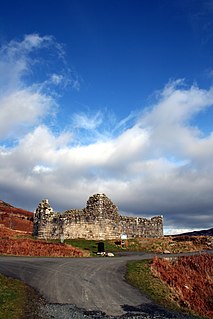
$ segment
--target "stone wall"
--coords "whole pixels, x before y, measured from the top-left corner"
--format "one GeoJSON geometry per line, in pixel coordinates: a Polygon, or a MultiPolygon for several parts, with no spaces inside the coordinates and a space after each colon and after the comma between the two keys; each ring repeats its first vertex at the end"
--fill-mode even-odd
{"type": "Polygon", "coordinates": [[[104,194],[100,193],[101,194],[96,194],[90,197],[87,202],[86,208],[79,210],[68,210],[61,214],[59,213],[55,213],[49,204],[47,199],[41,201],[34,214],[34,227],[33,234],[41,238],[60,238],[62,234],[65,239],[81,238],[101,240],[108,239],[116,239],[120,238],[121,234],[126,234],[128,238],[141,237],[158,237],[163,236],[163,219],[161,215],[150,219],[136,217],[130,217],[122,216],[118,213],[118,209],[108,197],[104,194]]]}

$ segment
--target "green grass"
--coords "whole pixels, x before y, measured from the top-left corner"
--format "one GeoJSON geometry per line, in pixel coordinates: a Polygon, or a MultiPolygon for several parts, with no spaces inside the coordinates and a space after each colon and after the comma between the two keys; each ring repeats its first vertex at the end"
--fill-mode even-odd
{"type": "MultiPolygon", "coordinates": [[[[125,250],[128,251],[135,251],[152,252],[161,253],[166,250],[168,250],[172,253],[200,250],[206,248],[192,244],[192,241],[187,242],[177,241],[173,238],[167,237],[163,237],[161,238],[136,238],[128,239],[128,247],[120,247],[118,239],[110,240],[104,240],[105,247],[105,251],[110,252],[116,252],[125,250]]],[[[97,251],[98,243],[101,240],[88,240],[81,238],[79,239],[66,239],[63,243],[69,244],[73,246],[84,250],[89,251],[91,256],[94,256],[97,251]]],[[[43,239],[39,239],[46,242],[55,243],[60,243],[60,239],[49,239],[47,240],[43,239]]],[[[21,238],[25,238],[38,239],[35,237],[29,236],[25,236],[21,238]]]]}
{"type": "MultiPolygon", "coordinates": [[[[101,241],[94,240],[76,239],[67,239],[63,242],[65,243],[81,249],[89,251],[91,255],[95,255],[93,254],[97,253],[98,247],[98,242],[100,242],[101,241]]],[[[105,251],[110,252],[120,251],[122,249],[117,245],[113,243],[115,242],[112,241],[106,240],[104,241],[105,251]]]]}
{"type": "Polygon", "coordinates": [[[1,275],[0,276],[0,319],[15,319],[24,318],[24,309],[26,293],[26,288],[24,284],[17,280],[13,280],[8,278],[1,275]]]}
{"type": "Polygon", "coordinates": [[[66,244],[68,244],[81,249],[89,251],[90,253],[97,252],[97,242],[93,240],[77,239],[68,239],[63,242],[66,244]]]}
{"type": "Polygon", "coordinates": [[[151,261],[149,260],[144,260],[137,262],[128,262],[127,267],[126,278],[129,283],[136,287],[144,294],[158,304],[159,304],[170,309],[176,310],[179,308],[177,303],[174,300],[174,296],[168,286],[160,281],[161,280],[153,276],[150,269],[151,261]]]}
{"type": "Polygon", "coordinates": [[[31,318],[37,319],[42,318],[38,315],[37,310],[39,306],[38,301],[38,295],[30,288],[22,282],[18,280],[9,278],[2,275],[0,275],[0,319],[22,319],[29,318],[29,313],[31,318]]]}

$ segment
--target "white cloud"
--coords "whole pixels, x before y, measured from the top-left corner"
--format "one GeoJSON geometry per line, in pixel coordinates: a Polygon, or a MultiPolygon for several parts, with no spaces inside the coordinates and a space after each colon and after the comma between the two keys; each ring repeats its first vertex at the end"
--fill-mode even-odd
{"type": "Polygon", "coordinates": [[[52,95],[45,89],[46,81],[50,81],[57,86],[63,82],[63,75],[54,71],[49,79],[40,84],[26,84],[22,78],[31,68],[28,53],[38,48],[47,47],[54,40],[50,37],[41,37],[37,35],[26,36],[22,43],[12,42],[1,50],[0,70],[9,70],[5,78],[8,90],[2,90],[5,84],[1,81],[0,90],[0,136],[3,142],[0,151],[0,188],[3,199],[29,209],[34,209],[42,197],[48,198],[56,210],[84,206],[88,196],[96,192],[105,192],[119,206],[120,210],[130,214],[150,216],[154,214],[163,214],[168,225],[175,224],[178,229],[202,228],[213,223],[213,200],[212,196],[213,182],[213,132],[206,137],[200,128],[191,125],[193,117],[213,105],[213,89],[205,90],[197,86],[185,87],[181,81],[171,82],[159,93],[155,104],[137,119],[133,113],[118,124],[114,123],[111,130],[107,130],[105,113],[98,111],[94,113],[77,113],[72,116],[72,126],[68,130],[56,133],[45,119],[54,110],[56,103],[52,95]],[[4,139],[8,136],[17,143],[6,144],[4,139]],[[14,77],[9,66],[14,65],[14,77]]]}
{"type": "Polygon", "coordinates": [[[32,171],[35,173],[39,174],[51,172],[52,170],[51,168],[46,166],[41,165],[38,165],[34,166],[34,167],[32,171]]]}
{"type": "Polygon", "coordinates": [[[88,115],[82,112],[73,114],[72,119],[72,124],[74,128],[81,129],[90,130],[94,130],[101,125],[103,119],[102,118],[102,114],[100,111],[93,115],[88,115]]]}
{"type": "Polygon", "coordinates": [[[55,46],[53,37],[47,36],[42,37],[37,34],[29,34],[31,35],[26,35],[22,41],[15,41],[13,40],[6,44],[1,47],[0,52],[0,67],[1,81],[0,79],[1,89],[6,87],[6,91],[17,89],[23,87],[23,76],[30,72],[33,64],[38,61],[34,58],[32,60],[30,55],[41,49],[53,46],[55,46]]]}
{"type": "Polygon", "coordinates": [[[213,89],[207,90],[203,90],[194,85],[189,88],[180,87],[181,83],[178,81],[167,84],[160,96],[160,100],[153,110],[147,117],[147,122],[150,118],[154,124],[156,120],[158,125],[162,121],[163,123],[168,125],[180,123],[184,124],[194,115],[209,106],[212,105],[213,89]]]}
{"type": "Polygon", "coordinates": [[[190,125],[190,121],[194,116],[208,108],[213,106],[213,89],[206,90],[200,89],[196,86],[188,88],[182,88],[174,86],[177,83],[172,83],[163,90],[158,101],[151,111],[149,110],[140,120],[140,125],[149,129],[152,141],[152,152],[154,151],[156,156],[167,153],[172,154],[176,157],[182,157],[189,158],[197,162],[202,158],[207,160],[207,165],[209,165],[209,155],[212,154],[212,135],[205,137],[202,132],[198,127],[193,127],[190,125]]]}
{"type": "Polygon", "coordinates": [[[56,99],[57,95],[56,91],[51,85],[65,87],[69,85],[74,88],[80,85],[76,76],[71,75],[71,70],[67,67],[65,72],[65,64],[63,47],[54,40],[53,36],[41,36],[37,34],[30,34],[25,36],[22,41],[11,41],[0,48],[0,109],[1,113],[0,120],[0,138],[8,139],[16,136],[17,138],[27,132],[28,129],[42,122],[48,114],[51,118],[55,114],[57,107],[56,99]],[[52,75],[45,74],[45,65],[48,64],[48,70],[51,69],[48,63],[48,55],[51,55],[51,64],[54,58],[58,63],[61,62],[61,73],[54,71],[54,65],[52,75]],[[39,67],[42,67],[42,82],[34,81],[34,70],[37,78],[39,67]],[[44,63],[41,55],[45,49],[47,56],[44,63]]]}
{"type": "Polygon", "coordinates": [[[0,96],[0,108],[1,112],[0,123],[0,138],[10,137],[14,137],[19,135],[21,129],[23,129],[37,123],[48,113],[55,103],[51,96],[46,96],[37,92],[34,92],[30,90],[24,89],[22,90],[14,91],[7,95],[0,96]]]}
{"type": "Polygon", "coordinates": [[[60,75],[56,74],[52,74],[51,79],[51,81],[55,84],[60,84],[63,80],[63,76],[59,74],[60,75]]]}

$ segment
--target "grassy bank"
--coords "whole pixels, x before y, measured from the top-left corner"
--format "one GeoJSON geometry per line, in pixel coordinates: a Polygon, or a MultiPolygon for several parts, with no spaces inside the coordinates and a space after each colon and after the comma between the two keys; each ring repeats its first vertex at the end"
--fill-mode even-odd
{"type": "Polygon", "coordinates": [[[38,309],[41,302],[38,295],[34,291],[34,290],[30,288],[19,280],[8,278],[0,274],[0,319],[24,319],[28,318],[31,319],[41,319],[38,313],[38,309]]]}
{"type": "MultiPolygon", "coordinates": [[[[131,251],[137,251],[150,252],[161,253],[165,251],[172,253],[188,252],[199,251],[213,248],[213,243],[212,238],[203,236],[199,237],[180,236],[178,237],[172,237],[150,238],[137,238],[128,240],[128,246],[122,248],[119,243],[119,240],[104,240],[105,251],[111,252],[115,252],[124,250],[131,251]]],[[[74,239],[65,240],[65,243],[81,249],[89,251],[92,254],[97,251],[98,241],[96,240],[74,239]]]]}
{"type": "Polygon", "coordinates": [[[162,282],[159,278],[153,276],[150,269],[152,261],[148,260],[144,260],[140,261],[134,262],[129,262],[127,265],[126,280],[132,285],[136,287],[144,294],[149,298],[158,304],[170,309],[177,310],[178,306],[174,301],[174,296],[168,286],[162,282]]]}
{"type": "Polygon", "coordinates": [[[167,284],[177,297],[179,305],[183,306],[184,308],[189,309],[202,316],[213,319],[213,255],[207,254],[202,254],[194,256],[186,256],[177,258],[169,259],[154,257],[151,270],[154,275],[159,277],[163,282],[167,284]]]}
{"type": "Polygon", "coordinates": [[[213,256],[206,254],[183,257],[170,259],[166,258],[159,258],[155,257],[153,261],[147,260],[136,262],[128,262],[127,269],[126,278],[128,282],[139,289],[144,294],[158,304],[163,306],[171,310],[177,310],[187,312],[199,318],[213,318],[213,301],[212,297],[213,293],[213,256]]]}

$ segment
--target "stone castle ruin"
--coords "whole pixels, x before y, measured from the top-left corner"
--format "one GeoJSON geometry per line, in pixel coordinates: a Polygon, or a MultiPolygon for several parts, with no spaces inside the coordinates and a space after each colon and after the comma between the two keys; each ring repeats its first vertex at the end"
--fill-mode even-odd
{"type": "Polygon", "coordinates": [[[80,238],[100,240],[111,239],[120,239],[121,234],[126,234],[128,238],[143,237],[159,237],[163,236],[163,216],[157,216],[149,219],[138,217],[131,217],[123,216],[118,213],[118,209],[108,197],[103,192],[89,197],[85,208],[81,210],[74,209],[65,211],[64,213],[57,213],[53,211],[47,199],[41,201],[34,213],[34,220],[33,235],[39,238],[50,239],[56,239],[60,238],[69,239],[80,238]]]}

